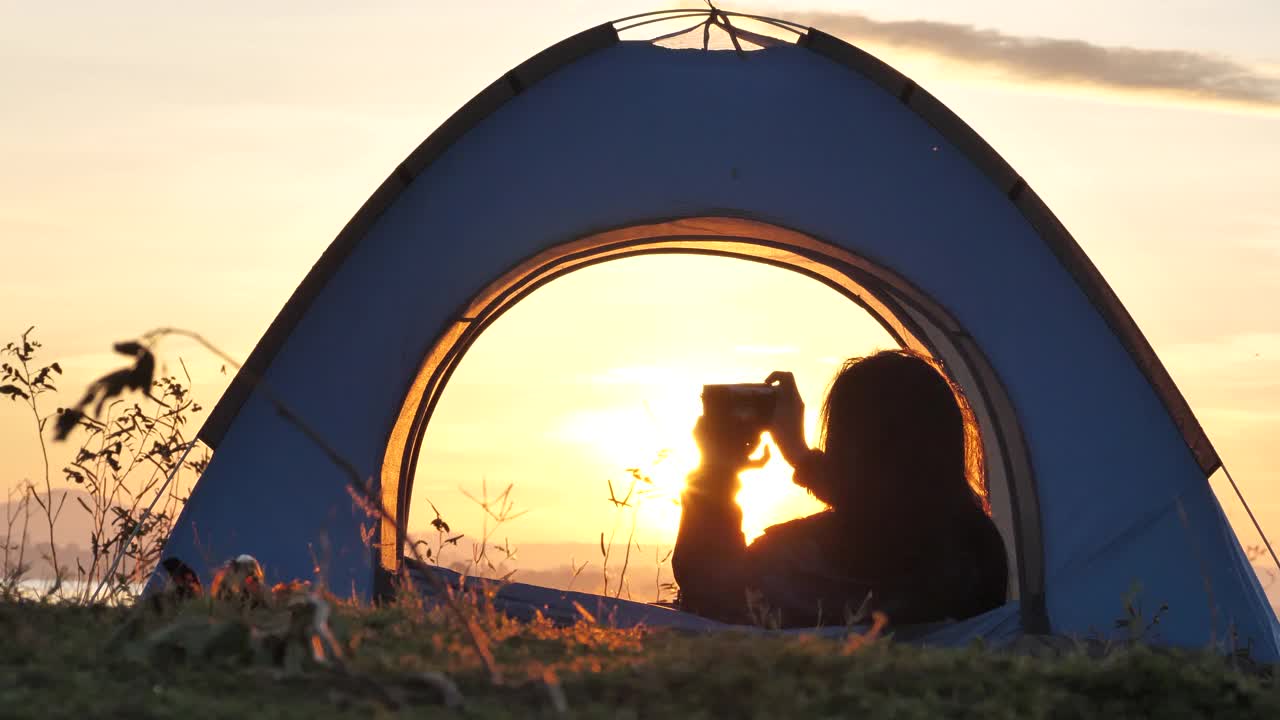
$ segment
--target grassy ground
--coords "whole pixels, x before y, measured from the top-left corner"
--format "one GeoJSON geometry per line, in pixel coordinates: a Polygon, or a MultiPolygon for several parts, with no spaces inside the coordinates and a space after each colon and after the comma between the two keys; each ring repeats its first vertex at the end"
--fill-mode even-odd
{"type": "Polygon", "coordinates": [[[136,610],[0,603],[0,718],[399,717],[578,717],[633,718],[700,717],[1012,718],[1181,717],[1280,718],[1280,690],[1267,673],[1241,672],[1220,658],[1131,648],[1094,659],[1079,651],[1048,659],[981,649],[927,650],[881,640],[856,649],[841,641],[801,637],[692,636],[662,631],[611,630],[586,622],[567,629],[508,621],[472,608],[505,678],[495,686],[461,622],[439,610],[427,612],[409,605],[378,609],[336,606],[332,623],[344,659],[317,664],[303,645],[291,646],[290,613],[282,609],[249,612],[196,600],[164,614],[136,610]]]}

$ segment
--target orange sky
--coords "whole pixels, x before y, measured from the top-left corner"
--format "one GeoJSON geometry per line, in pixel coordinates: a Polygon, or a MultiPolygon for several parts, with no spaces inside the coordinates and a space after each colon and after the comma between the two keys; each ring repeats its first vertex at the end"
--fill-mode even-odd
{"type": "MultiPolygon", "coordinates": [[[[67,370],[66,388],[75,389],[113,365],[109,343],[159,324],[196,328],[242,358],[324,247],[393,166],[467,98],[521,60],[570,33],[648,4],[565,2],[532,9],[512,2],[437,9],[428,3],[369,3],[355,10],[327,3],[267,11],[246,2],[195,10],[158,3],[138,6],[0,4],[0,239],[8,263],[0,294],[0,333],[15,337],[32,323],[67,370]]],[[[1156,348],[1268,527],[1280,535],[1280,334],[1280,113],[1071,83],[1037,81],[929,48],[867,45],[934,93],[980,132],[1044,197],[1107,277],[1156,348]]],[[[594,541],[608,517],[603,482],[662,447],[686,443],[664,472],[678,474],[702,382],[755,379],[777,366],[796,370],[814,408],[836,359],[880,343],[872,324],[829,292],[778,271],[724,261],[655,259],[592,269],[556,282],[499,321],[462,363],[426,438],[440,459],[414,491],[469,524],[456,486],[517,484],[516,500],[533,511],[509,528],[513,539],[594,541]],[[582,309],[573,326],[555,326],[548,319],[563,307],[582,309]],[[669,292],[653,292],[658,277],[671,283],[669,292]],[[831,335],[832,317],[850,332],[831,335]]],[[[1074,3],[904,2],[810,3],[811,10],[864,12],[881,20],[922,18],[974,25],[1020,36],[1047,36],[1142,48],[1170,48],[1230,57],[1273,79],[1280,60],[1262,28],[1280,25],[1273,3],[1238,0],[1218,4],[1209,18],[1192,2],[1074,3]]],[[[18,405],[0,404],[0,484],[8,487],[37,472],[39,453],[18,405]]],[[[194,350],[180,350],[210,405],[225,384],[216,361],[194,350]]],[[[804,511],[803,495],[778,496],[779,516],[804,511]]],[[[669,533],[673,515],[655,511],[642,530],[669,533]]],[[[776,474],[759,498],[786,486],[776,474]]],[[[414,525],[430,519],[415,507],[414,525]]]]}

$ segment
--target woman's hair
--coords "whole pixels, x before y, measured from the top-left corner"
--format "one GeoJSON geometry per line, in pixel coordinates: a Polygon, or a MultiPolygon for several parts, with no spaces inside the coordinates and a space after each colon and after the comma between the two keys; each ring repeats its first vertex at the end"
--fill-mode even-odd
{"type": "Polygon", "coordinates": [[[848,360],[832,382],[822,410],[824,465],[818,487],[808,488],[817,498],[838,509],[863,508],[879,523],[909,522],[913,525],[943,523],[979,508],[987,510],[982,468],[982,455],[975,420],[962,394],[931,360],[910,351],[894,350],[848,360]]]}

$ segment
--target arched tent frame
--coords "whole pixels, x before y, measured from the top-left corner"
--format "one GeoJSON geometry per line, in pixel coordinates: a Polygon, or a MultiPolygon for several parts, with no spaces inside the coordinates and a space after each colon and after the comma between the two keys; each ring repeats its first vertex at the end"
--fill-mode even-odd
{"type": "MultiPolygon", "coordinates": [[[[891,259],[900,250],[882,245],[871,253],[856,251],[842,232],[785,211],[758,210],[750,191],[745,203],[704,200],[676,208],[658,193],[638,198],[625,213],[587,205],[562,229],[536,234],[538,244],[519,256],[489,263],[486,277],[458,272],[441,279],[453,289],[465,274],[470,284],[435,330],[397,338],[390,363],[401,382],[392,402],[344,394],[344,407],[378,432],[376,443],[364,434],[348,443],[359,466],[371,469],[398,522],[372,528],[372,553],[365,530],[336,507],[344,492],[291,479],[270,491],[278,496],[320,490],[327,514],[302,517],[299,533],[338,531],[347,545],[342,578],[363,595],[383,592],[398,563],[414,461],[433,403],[468,345],[503,309],[554,276],[586,264],[643,252],[701,252],[768,262],[807,274],[862,304],[905,344],[934,354],[970,397],[982,427],[994,510],[1007,513],[1005,538],[1013,537],[1023,630],[1081,630],[1098,621],[1101,610],[1072,601],[1092,583],[1114,590],[1133,569],[1072,525],[1072,511],[1084,507],[1077,496],[1048,516],[1043,512],[1045,485],[1032,473],[1045,425],[1043,386],[1029,385],[1024,362],[1014,388],[1007,372],[1008,344],[997,359],[982,339],[991,329],[974,326],[974,307],[957,309],[954,285],[943,298],[891,259]],[[1036,395],[1040,421],[1024,439],[1027,414],[1014,391],[1036,395]],[[354,554],[365,548],[366,576],[354,554]]],[[[953,176],[964,176],[959,194],[983,205],[1004,233],[1029,234],[1040,247],[1003,245],[1049,274],[1032,291],[1087,302],[1086,335],[1099,320],[1111,335],[1087,359],[1095,369],[1109,367],[1128,404],[1111,407],[1130,420],[1159,425],[1147,450],[1129,452],[1110,438],[1097,462],[1121,462],[1131,471],[1146,459],[1160,459],[1152,473],[1168,477],[1154,500],[1145,498],[1150,482],[1121,491],[1115,509],[1103,509],[1095,520],[1111,527],[1108,543],[1141,536],[1147,544],[1191,543],[1222,561],[1224,568],[1213,583],[1242,588],[1236,615],[1251,618],[1248,633],[1276,654],[1277,630],[1255,578],[1241,575],[1247,564],[1206,482],[1221,462],[1189,407],[1136,325],[1083,251],[1031,188],[988,144],[933,96],[879,60],[833,36],[808,28],[787,48],[766,51],[775,72],[798,69],[878,107],[872,123],[907,116],[917,142],[927,140],[953,176]],[[1185,497],[1193,504],[1192,518],[1176,524],[1185,497]],[[836,78],[832,66],[848,73],[848,82],[836,78]]],[[[634,81],[637,68],[657,61],[657,76],[690,64],[673,55],[655,55],[621,39],[613,22],[577,34],[531,58],[486,88],[433,133],[384,181],[323,254],[260,341],[202,428],[200,438],[219,450],[169,539],[173,552],[196,552],[191,538],[200,524],[253,495],[225,478],[254,465],[259,476],[276,477],[306,445],[280,434],[279,421],[254,391],[260,377],[308,413],[326,414],[317,386],[333,386],[357,355],[345,349],[311,369],[309,360],[338,346],[316,315],[348,323],[362,312],[406,311],[398,296],[375,298],[378,308],[360,308],[364,298],[351,299],[353,276],[369,272],[369,247],[394,225],[416,233],[411,203],[457,201],[450,187],[423,179],[460,168],[463,156],[479,158],[478,166],[501,166],[483,142],[495,140],[494,125],[521,115],[546,133],[545,116],[528,116],[526,97],[566,97],[566,73],[598,83],[597,94],[617,89],[598,76],[604,67],[628,69],[634,81]]],[[[1162,591],[1185,594],[1201,584],[1170,564],[1149,571],[1160,576],[1162,591]]],[[[311,565],[297,550],[280,550],[279,572],[296,574],[311,565]]],[[[1087,373],[1043,352],[1062,343],[1050,342],[1038,351],[1054,372],[1087,373]]],[[[266,542],[270,535],[239,522],[239,542],[266,542]]],[[[720,187],[687,186],[683,189],[715,199],[720,187]]],[[[324,417],[319,425],[338,433],[345,418],[324,417]]],[[[1197,642],[1203,629],[1187,626],[1180,642],[1197,642]]],[[[720,60],[707,60],[719,70],[742,74],[720,60]]],[[[1062,461],[1063,443],[1057,440],[1052,462],[1062,461]]],[[[1061,503],[1061,476],[1052,485],[1061,503]]],[[[951,214],[965,212],[951,200],[951,214]]],[[[527,188],[545,199],[544,188],[527,188]]]]}
{"type": "Polygon", "coordinates": [[[731,217],[702,217],[639,225],[598,233],[544,250],[501,275],[455,315],[455,319],[436,339],[406,396],[390,436],[381,471],[382,502],[399,522],[382,521],[380,537],[395,540],[381,543],[377,561],[384,586],[400,572],[414,472],[430,417],[450,377],[471,345],[501,314],[544,285],[568,273],[603,262],[651,254],[689,254],[717,256],[757,262],[793,271],[826,285],[866,310],[899,345],[932,356],[966,392],[981,430],[987,467],[987,486],[994,515],[1008,543],[1013,575],[1011,597],[1022,600],[1025,626],[1044,627],[1042,546],[1034,478],[1013,407],[990,365],[972,339],[946,311],[894,273],[836,245],[760,221],[731,217]]]}

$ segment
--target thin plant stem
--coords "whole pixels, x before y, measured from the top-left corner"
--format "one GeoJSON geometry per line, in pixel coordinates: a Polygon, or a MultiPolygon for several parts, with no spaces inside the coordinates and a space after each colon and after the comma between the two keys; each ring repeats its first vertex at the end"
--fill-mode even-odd
{"type": "MultiPolygon", "coordinates": [[[[90,599],[90,604],[96,601],[103,589],[113,576],[128,547],[140,532],[162,494],[158,493],[152,502],[144,512],[142,517],[135,523],[131,532],[117,548],[110,566],[104,574],[97,588],[90,599]]],[[[186,449],[178,462],[167,477],[161,490],[167,487],[180,471],[183,463],[195,443],[188,444],[186,449]]]]}
{"type": "MultiPolygon", "coordinates": [[[[47,446],[43,434],[45,420],[40,414],[37,401],[38,391],[29,385],[30,390],[27,400],[37,427],[37,435],[42,457],[45,498],[44,508],[48,529],[50,552],[50,560],[55,577],[54,590],[60,587],[62,570],[58,561],[55,531],[55,524],[63,503],[54,511],[53,504],[50,467],[47,446]]],[[[21,365],[25,379],[29,382],[32,376],[25,353],[17,356],[21,365]]],[[[66,496],[64,492],[62,500],[65,501],[66,496]]]]}
{"type": "Polygon", "coordinates": [[[633,507],[631,515],[631,525],[628,537],[626,551],[624,555],[624,560],[618,581],[615,595],[615,599],[620,599],[629,564],[629,560],[637,524],[637,518],[638,514],[633,507]]]}
{"type": "MultiPolygon", "coordinates": [[[[286,403],[263,378],[255,373],[248,373],[246,378],[266,399],[280,417],[303,433],[346,477],[349,492],[368,510],[379,519],[395,526],[396,519],[383,503],[381,498],[364,480],[359,470],[330,444],[286,403]]],[[[503,675],[493,656],[488,637],[472,615],[463,608],[459,599],[441,579],[427,571],[424,576],[438,591],[448,609],[464,627],[493,684],[503,685],[503,675]]],[[[163,327],[144,333],[143,338],[153,342],[165,336],[180,336],[193,340],[241,372],[246,372],[240,363],[198,333],[180,328],[163,327]]],[[[407,550],[424,568],[428,564],[406,534],[402,541],[401,552],[407,550]]],[[[406,571],[403,578],[409,579],[406,571]]]]}

